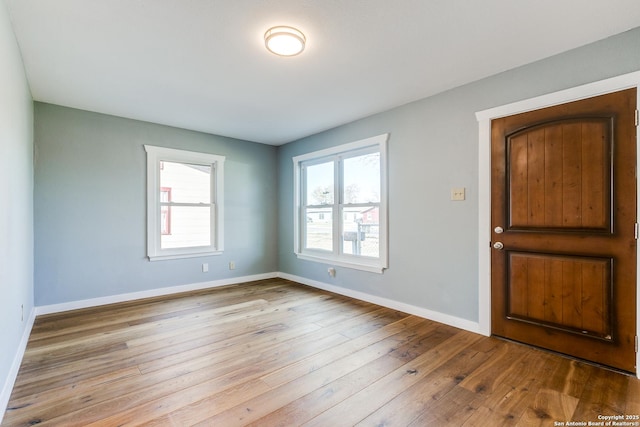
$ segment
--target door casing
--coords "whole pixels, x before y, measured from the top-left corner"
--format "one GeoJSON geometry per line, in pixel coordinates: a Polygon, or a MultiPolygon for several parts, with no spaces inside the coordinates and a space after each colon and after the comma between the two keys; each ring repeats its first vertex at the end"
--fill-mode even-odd
{"type": "MultiPolygon", "coordinates": [[[[621,90],[632,88],[640,88],[640,71],[639,71],[580,86],[501,106],[477,112],[476,117],[479,123],[479,184],[478,189],[479,211],[478,223],[479,227],[479,309],[478,332],[487,336],[491,335],[491,251],[490,247],[491,231],[491,120],[498,118],[566,103],[621,90]]],[[[636,285],[638,290],[636,304],[636,335],[640,334],[640,276],[640,251],[638,251],[636,285]]],[[[636,352],[636,374],[640,379],[640,353],[636,352]]],[[[637,131],[636,147],[640,146],[640,136],[637,131]]],[[[638,91],[637,108],[640,107],[640,89],[638,91]]],[[[640,149],[635,163],[640,166],[640,149]]],[[[637,199],[640,205],[640,184],[637,199]]],[[[640,210],[640,206],[636,206],[637,217],[640,210]]],[[[638,216],[635,222],[640,222],[638,216]]]]}

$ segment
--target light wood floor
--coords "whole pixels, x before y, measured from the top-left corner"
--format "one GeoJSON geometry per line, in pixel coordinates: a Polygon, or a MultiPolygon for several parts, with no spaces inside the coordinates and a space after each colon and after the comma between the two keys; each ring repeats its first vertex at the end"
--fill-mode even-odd
{"type": "Polygon", "coordinates": [[[498,426],[502,425],[551,426],[568,421],[599,421],[598,415],[640,415],[640,382],[635,378],[506,341],[485,337],[393,310],[323,292],[280,279],[274,279],[212,290],[38,317],[2,425],[109,426],[136,425],[165,426],[298,426],[498,426]]]}

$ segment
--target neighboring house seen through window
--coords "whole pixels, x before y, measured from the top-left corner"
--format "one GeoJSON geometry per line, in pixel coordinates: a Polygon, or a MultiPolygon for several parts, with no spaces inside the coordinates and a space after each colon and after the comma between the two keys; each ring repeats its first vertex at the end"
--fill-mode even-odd
{"type": "MultiPolygon", "coordinates": [[[[161,213],[161,235],[171,235],[171,208],[168,204],[171,200],[171,188],[167,187],[161,187],[160,191],[161,213]]],[[[162,161],[161,163],[161,171],[163,168],[162,161]]]]}
{"type": "Polygon", "coordinates": [[[170,259],[219,254],[223,249],[223,176],[224,156],[144,145],[147,152],[147,168],[148,256],[150,260],[170,259]]]}
{"type": "Polygon", "coordinates": [[[299,156],[293,158],[295,175],[295,253],[299,258],[374,272],[382,272],[387,266],[387,218],[386,149],[388,133],[348,144],[299,156]]]}

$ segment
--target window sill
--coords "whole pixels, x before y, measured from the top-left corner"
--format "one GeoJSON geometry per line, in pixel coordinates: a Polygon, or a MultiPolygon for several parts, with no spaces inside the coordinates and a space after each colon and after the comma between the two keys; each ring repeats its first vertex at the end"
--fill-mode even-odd
{"type": "Polygon", "coordinates": [[[334,258],[317,256],[306,254],[298,253],[294,253],[299,259],[326,264],[333,266],[338,266],[358,270],[382,274],[387,267],[381,265],[377,263],[370,263],[372,264],[350,262],[343,259],[338,259],[334,258]]]}
{"type": "Polygon", "coordinates": [[[157,261],[170,260],[191,258],[200,257],[213,256],[220,255],[224,252],[220,251],[210,251],[212,252],[207,252],[184,254],[157,255],[150,256],[152,255],[147,256],[148,260],[152,262],[157,261]]]}

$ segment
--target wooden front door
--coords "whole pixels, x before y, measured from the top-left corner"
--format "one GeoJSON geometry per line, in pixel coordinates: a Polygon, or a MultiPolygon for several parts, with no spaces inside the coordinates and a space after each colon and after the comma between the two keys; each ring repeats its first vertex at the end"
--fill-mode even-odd
{"type": "Polygon", "coordinates": [[[635,124],[636,88],[622,91],[492,121],[492,334],[505,337],[635,373],[636,301],[636,128],[635,124]]]}

